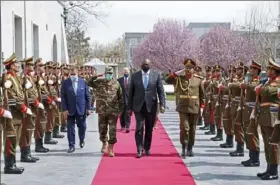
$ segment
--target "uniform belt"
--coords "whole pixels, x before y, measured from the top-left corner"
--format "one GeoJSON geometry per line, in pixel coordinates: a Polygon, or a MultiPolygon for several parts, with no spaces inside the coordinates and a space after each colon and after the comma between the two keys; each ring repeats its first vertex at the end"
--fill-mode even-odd
{"type": "Polygon", "coordinates": [[[198,98],[200,97],[196,96],[182,95],[178,96],[183,99],[200,99],[198,98]]]}
{"type": "Polygon", "coordinates": [[[268,106],[279,107],[279,104],[267,102],[266,103],[262,103],[261,102],[260,107],[268,106]]]}

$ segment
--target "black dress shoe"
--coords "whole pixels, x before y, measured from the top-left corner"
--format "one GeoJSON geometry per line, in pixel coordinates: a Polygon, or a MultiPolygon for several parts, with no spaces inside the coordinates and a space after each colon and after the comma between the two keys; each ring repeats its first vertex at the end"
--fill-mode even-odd
{"type": "Polygon", "coordinates": [[[145,154],[148,156],[150,156],[150,151],[149,150],[145,150],[145,154]]]}
{"type": "Polygon", "coordinates": [[[141,150],[137,152],[137,154],[136,158],[141,158],[142,156],[142,150],[141,150]]]}
{"type": "Polygon", "coordinates": [[[69,148],[68,153],[73,153],[75,150],[75,148],[69,148]]]}
{"type": "Polygon", "coordinates": [[[131,131],[128,129],[126,129],[126,133],[129,133],[131,131]]]}
{"type": "Polygon", "coordinates": [[[80,148],[84,148],[85,144],[84,140],[83,142],[82,140],[80,143],[80,148]]]}

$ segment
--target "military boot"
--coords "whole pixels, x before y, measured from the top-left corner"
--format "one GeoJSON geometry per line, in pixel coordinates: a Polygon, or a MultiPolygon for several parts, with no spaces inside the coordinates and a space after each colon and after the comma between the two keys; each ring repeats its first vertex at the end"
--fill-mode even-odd
{"type": "Polygon", "coordinates": [[[186,145],[184,144],[182,144],[182,150],[181,154],[182,158],[185,158],[186,156],[186,145]]]}
{"type": "Polygon", "coordinates": [[[210,128],[210,127],[209,123],[203,122],[206,124],[204,126],[199,128],[201,130],[209,130],[210,128]]]}
{"type": "Polygon", "coordinates": [[[66,132],[67,134],[67,131],[66,124],[62,124],[60,128],[60,132],[66,132]]]}
{"type": "Polygon", "coordinates": [[[39,140],[35,140],[35,152],[42,153],[46,153],[50,150],[49,149],[44,147],[43,144],[43,143],[42,139],[37,139],[39,140]]]}
{"type": "Polygon", "coordinates": [[[59,126],[55,126],[53,129],[53,138],[64,138],[64,135],[59,134],[59,126]]]}
{"type": "Polygon", "coordinates": [[[237,143],[237,147],[235,151],[234,152],[230,152],[229,155],[233,157],[240,157],[244,156],[244,143],[240,144],[242,143],[237,143]]]}
{"type": "Polygon", "coordinates": [[[226,138],[226,142],[222,144],[220,144],[220,147],[223,148],[233,148],[233,136],[229,135],[227,135],[226,138]]]}
{"type": "Polygon", "coordinates": [[[260,166],[259,156],[260,152],[258,151],[249,150],[249,153],[250,159],[246,161],[242,161],[244,162],[240,164],[242,164],[246,167],[256,167],[260,166]]]}
{"type": "Polygon", "coordinates": [[[45,134],[44,143],[47,144],[56,144],[59,142],[57,141],[52,139],[52,135],[51,134],[53,133],[49,132],[46,132],[45,134]]]}
{"type": "Polygon", "coordinates": [[[37,161],[39,160],[39,157],[33,156],[32,157],[31,150],[30,146],[27,147],[28,149],[29,156],[37,161]]]}
{"type": "Polygon", "coordinates": [[[110,157],[114,157],[115,155],[113,151],[113,147],[114,145],[113,144],[109,144],[108,147],[108,156],[110,157]]]}
{"type": "Polygon", "coordinates": [[[261,173],[257,173],[257,177],[261,177],[260,178],[268,173],[269,169],[270,169],[270,165],[268,163],[267,166],[266,171],[261,173]]]}
{"type": "Polygon", "coordinates": [[[101,153],[105,153],[106,148],[107,146],[107,142],[103,142],[101,150],[101,153]]]}
{"type": "Polygon", "coordinates": [[[193,146],[192,145],[188,145],[187,150],[187,156],[189,157],[193,157],[194,156],[193,149],[192,151],[193,146]]]}
{"type": "Polygon", "coordinates": [[[278,165],[276,164],[270,164],[269,167],[268,172],[259,178],[261,178],[261,180],[274,180],[278,179],[278,165]]]}
{"type": "Polygon", "coordinates": [[[37,160],[33,158],[29,155],[29,152],[28,147],[23,147],[20,149],[21,155],[21,160],[19,161],[23,162],[30,163],[35,163],[37,160]]]}
{"type": "Polygon", "coordinates": [[[223,139],[223,129],[217,129],[217,135],[214,137],[210,139],[213,141],[222,141],[223,139]]]}
{"type": "Polygon", "coordinates": [[[215,129],[215,125],[214,124],[210,124],[210,130],[206,132],[205,131],[205,135],[215,135],[216,134],[215,129]]]}
{"type": "Polygon", "coordinates": [[[5,160],[4,174],[22,174],[24,172],[24,168],[22,167],[17,167],[15,162],[16,160],[15,161],[15,157],[16,156],[12,155],[8,157],[6,155],[4,160],[5,160]]]}

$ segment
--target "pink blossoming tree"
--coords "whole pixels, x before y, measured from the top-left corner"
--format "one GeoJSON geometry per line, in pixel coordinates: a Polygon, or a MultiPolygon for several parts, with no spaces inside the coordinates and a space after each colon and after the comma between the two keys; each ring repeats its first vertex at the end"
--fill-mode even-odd
{"type": "Polygon", "coordinates": [[[175,71],[179,70],[183,68],[183,62],[185,58],[191,58],[197,60],[198,42],[192,33],[186,26],[184,22],[173,20],[162,19],[157,22],[154,26],[153,32],[149,33],[145,40],[136,47],[133,51],[133,67],[139,68],[141,63],[145,58],[149,58],[152,62],[152,68],[159,71],[168,72],[168,70],[175,71]]]}

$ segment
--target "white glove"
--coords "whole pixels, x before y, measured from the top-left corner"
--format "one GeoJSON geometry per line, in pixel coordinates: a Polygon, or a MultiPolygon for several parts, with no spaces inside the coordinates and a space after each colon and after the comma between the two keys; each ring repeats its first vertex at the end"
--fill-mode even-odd
{"type": "Polygon", "coordinates": [[[38,108],[42,109],[43,111],[44,109],[44,107],[42,103],[39,103],[38,106],[38,108]]]}
{"type": "Polygon", "coordinates": [[[25,89],[30,89],[32,86],[31,82],[28,80],[27,79],[27,83],[25,85],[25,89]]]}
{"type": "Polygon", "coordinates": [[[34,76],[35,74],[35,72],[33,71],[29,73],[31,74],[29,75],[34,76]]]}
{"type": "Polygon", "coordinates": [[[241,107],[239,105],[237,111],[241,110],[241,107]]]}
{"type": "Polygon", "coordinates": [[[12,86],[12,82],[9,80],[8,80],[4,83],[4,87],[8,89],[9,88],[12,86]]]}
{"type": "Polygon", "coordinates": [[[230,107],[229,106],[228,102],[225,107],[226,108],[230,107]]]}
{"type": "Polygon", "coordinates": [[[56,106],[55,105],[57,104],[53,101],[52,100],[52,105],[56,106]]]}
{"type": "Polygon", "coordinates": [[[53,85],[53,80],[48,80],[48,84],[51,85],[53,85]]]}
{"type": "Polygon", "coordinates": [[[185,75],[185,69],[182,70],[178,71],[177,71],[174,73],[178,76],[182,76],[185,75]]]}
{"type": "Polygon", "coordinates": [[[44,85],[45,82],[43,80],[39,80],[38,84],[39,82],[39,85],[44,85]]]}
{"type": "Polygon", "coordinates": [[[32,115],[32,113],[31,109],[27,108],[26,114],[31,115],[32,115]]]}
{"type": "Polygon", "coordinates": [[[257,89],[258,89],[263,85],[261,84],[255,87],[255,91],[257,91],[257,89]]]}
{"type": "Polygon", "coordinates": [[[56,102],[57,100],[57,102],[61,102],[61,98],[57,98],[56,102]]]}
{"type": "Polygon", "coordinates": [[[218,88],[219,88],[224,84],[218,84],[218,88]]]}
{"type": "Polygon", "coordinates": [[[254,109],[253,109],[250,115],[250,119],[254,119],[255,118],[254,109]]]}
{"type": "Polygon", "coordinates": [[[219,104],[217,100],[215,107],[219,106],[219,104]]]}
{"type": "Polygon", "coordinates": [[[58,80],[58,84],[61,84],[61,82],[62,81],[58,80]]]}
{"type": "Polygon", "coordinates": [[[7,110],[4,110],[3,118],[4,117],[5,118],[12,119],[13,118],[11,112],[7,110]]]}

